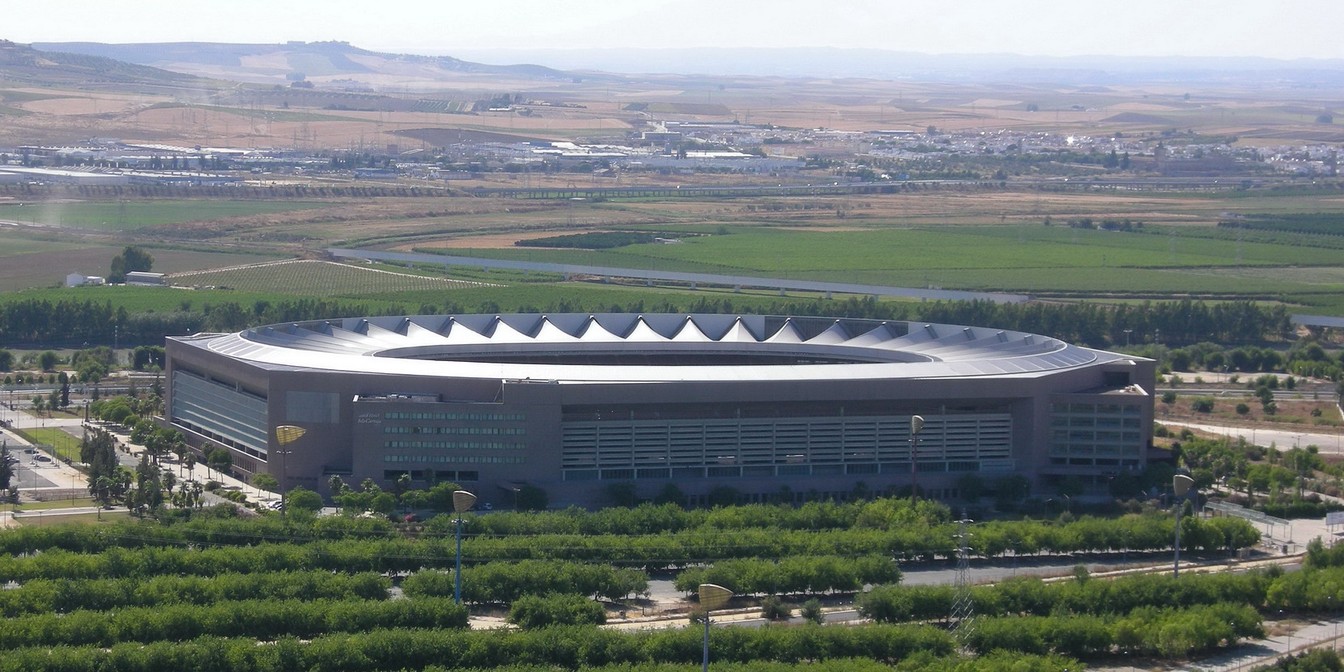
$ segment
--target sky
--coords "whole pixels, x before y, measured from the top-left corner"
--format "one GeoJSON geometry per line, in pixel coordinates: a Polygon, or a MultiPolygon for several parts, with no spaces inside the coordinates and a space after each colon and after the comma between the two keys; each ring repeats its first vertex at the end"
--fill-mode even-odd
{"type": "Polygon", "coordinates": [[[122,43],[199,41],[262,43],[337,40],[375,51],[451,56],[455,51],[623,48],[784,47],[870,48],[934,54],[1010,53],[1034,56],[1256,56],[1280,59],[1344,58],[1344,1],[1335,0],[1007,0],[580,0],[41,0],[4,13],[0,38],[20,43],[78,41],[122,43]]]}

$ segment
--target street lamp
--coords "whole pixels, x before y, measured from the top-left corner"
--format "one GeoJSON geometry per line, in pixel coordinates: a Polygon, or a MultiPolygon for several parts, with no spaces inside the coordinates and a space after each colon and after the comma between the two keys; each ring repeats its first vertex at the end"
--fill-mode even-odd
{"type": "Polygon", "coordinates": [[[452,493],[452,499],[454,510],[456,514],[456,557],[454,577],[455,583],[454,595],[456,604],[461,604],[461,544],[462,514],[472,508],[477,499],[475,495],[464,490],[457,490],[452,493]]]}
{"type": "Polygon", "coordinates": [[[702,672],[708,672],[709,658],[709,644],[710,612],[725,605],[734,594],[731,590],[715,584],[700,584],[698,588],[699,601],[704,611],[704,628],[702,666],[702,672]]]}
{"type": "Polygon", "coordinates": [[[1172,483],[1177,505],[1174,548],[1174,559],[1173,578],[1179,577],[1180,538],[1181,520],[1186,496],[1195,482],[1191,477],[1181,474],[1173,475],[1172,483]]]}
{"type": "Polygon", "coordinates": [[[281,476],[280,480],[281,504],[281,510],[282,516],[287,515],[285,497],[287,490],[287,481],[286,456],[292,451],[286,447],[300,439],[306,433],[306,429],[298,426],[290,425],[280,425],[275,428],[276,439],[281,448],[277,452],[281,458],[281,476]]]}
{"type": "Polygon", "coordinates": [[[923,417],[919,415],[912,415],[910,421],[911,464],[912,498],[912,502],[917,501],[918,497],[917,473],[918,441],[918,436],[924,427],[925,421],[923,417]]]}

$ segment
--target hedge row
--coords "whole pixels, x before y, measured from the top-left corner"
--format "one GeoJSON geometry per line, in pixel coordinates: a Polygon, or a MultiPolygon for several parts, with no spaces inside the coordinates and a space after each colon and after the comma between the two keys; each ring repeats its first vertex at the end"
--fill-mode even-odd
{"type": "MultiPolygon", "coordinates": [[[[901,660],[896,667],[868,659],[850,658],[788,663],[769,661],[727,662],[714,659],[711,666],[715,672],[894,672],[966,672],[1075,672],[1084,668],[1077,660],[1056,656],[1043,656],[1005,652],[995,652],[987,655],[973,658],[954,656],[942,657],[921,652],[901,660]]],[[[700,664],[646,663],[633,663],[587,668],[584,672],[701,672],[700,664]]],[[[496,668],[489,668],[489,672],[557,672],[554,666],[510,665],[496,668]]],[[[460,669],[433,664],[422,672],[444,672],[460,669]]],[[[1315,672],[1312,670],[1294,670],[1291,672],[1315,672]]],[[[477,672],[478,668],[462,672],[477,672]]]]}
{"type": "Polygon", "coordinates": [[[723,586],[739,594],[772,594],[817,593],[834,590],[845,591],[857,591],[866,584],[893,583],[900,580],[901,574],[891,557],[868,555],[854,558],[827,556],[788,557],[778,561],[755,559],[739,559],[717,562],[711,567],[691,567],[680,572],[675,579],[675,589],[692,593],[700,584],[711,583],[723,586]]]}
{"type": "Polygon", "coordinates": [[[260,600],[217,603],[209,606],[181,605],[130,608],[110,612],[81,610],[64,614],[43,614],[0,619],[0,649],[41,646],[109,646],[126,642],[186,641],[204,636],[271,638],[290,636],[304,638],[343,632],[360,632],[384,628],[464,628],[467,624],[467,610],[450,599],[424,598],[415,600],[365,601],[334,601],[260,600]]]}
{"type": "Polygon", "coordinates": [[[81,610],[103,611],[129,607],[146,607],[177,604],[207,605],[218,602],[253,599],[296,600],[344,600],[348,599],[379,600],[387,597],[392,581],[376,573],[338,574],[327,571],[244,573],[219,574],[212,576],[184,576],[168,575],[149,578],[91,579],[33,579],[16,588],[0,591],[0,616],[11,617],[25,614],[60,613],[81,610]]]}
{"type": "MultiPolygon", "coordinates": [[[[584,626],[569,626],[526,631],[419,630],[403,629],[320,636],[307,641],[284,637],[262,647],[253,639],[200,638],[184,642],[124,643],[109,647],[43,646],[9,650],[0,657],[0,672],[230,672],[312,670],[316,672],[376,672],[450,666],[454,669],[491,669],[506,665],[555,667],[575,669],[607,665],[696,664],[701,660],[702,631],[698,626],[676,630],[627,633],[584,626]]],[[[711,637],[711,658],[718,663],[772,661],[791,663],[861,658],[890,664],[921,652],[934,657],[952,657],[955,647],[950,635],[933,627],[873,625],[847,628],[718,628],[711,637]]]]}
{"type": "MultiPolygon", "coordinates": [[[[1238,574],[1188,574],[1177,580],[1167,574],[1130,576],[1107,580],[1047,582],[1035,577],[1016,577],[994,585],[973,588],[971,593],[975,614],[990,616],[1032,615],[1042,616],[1058,613],[1089,614],[1124,614],[1143,607],[1190,607],[1226,603],[1243,604],[1258,608],[1266,604],[1266,597],[1278,574],[1250,572],[1238,574]]],[[[890,586],[881,586],[859,596],[858,607],[863,616],[882,622],[902,622],[946,618],[951,611],[956,592],[952,586],[890,586]]]]}
{"type": "MultiPolygon", "coordinates": [[[[555,593],[600,597],[614,601],[633,594],[644,593],[648,588],[648,577],[639,570],[602,565],[533,560],[514,563],[487,563],[463,569],[462,596],[464,601],[476,603],[510,603],[522,596],[555,593]]],[[[452,596],[454,592],[454,577],[450,571],[421,570],[403,580],[402,587],[407,596],[452,596]]]]}
{"type": "MultiPolygon", "coordinates": [[[[910,504],[908,500],[882,499],[854,504],[815,503],[796,508],[760,505],[687,512],[671,505],[613,509],[593,513],[568,511],[530,514],[498,513],[468,519],[464,555],[471,560],[563,559],[648,565],[745,557],[782,558],[801,554],[850,556],[877,553],[907,558],[955,555],[955,527],[947,522],[946,508],[936,504],[910,504]]],[[[454,555],[451,517],[438,516],[426,524],[427,537],[404,539],[387,522],[331,516],[304,523],[273,518],[251,521],[209,519],[165,526],[130,523],[93,529],[74,526],[23,528],[0,533],[0,555],[56,550],[95,554],[114,548],[245,546],[328,542],[327,556],[342,556],[331,542],[341,541],[365,554],[439,566],[454,555]]],[[[1018,554],[1163,550],[1171,548],[1171,517],[1157,514],[1133,514],[1114,519],[1084,517],[1071,522],[1005,521],[976,525],[971,539],[972,553],[984,557],[1018,554]]],[[[1183,523],[1183,547],[1209,551],[1247,547],[1258,542],[1259,534],[1248,522],[1233,518],[1189,519],[1183,523]]],[[[416,569],[421,565],[402,563],[395,567],[340,567],[344,572],[368,569],[416,569]]]]}
{"type": "Polygon", "coordinates": [[[1180,609],[1140,608],[1125,616],[1113,617],[1070,614],[1044,617],[1034,616],[979,619],[969,635],[968,643],[973,649],[983,652],[1002,650],[1039,654],[1053,653],[1084,658],[1114,654],[1175,657],[1210,651],[1224,645],[1234,645],[1243,638],[1264,636],[1258,612],[1246,605],[1217,604],[1180,609]]]}

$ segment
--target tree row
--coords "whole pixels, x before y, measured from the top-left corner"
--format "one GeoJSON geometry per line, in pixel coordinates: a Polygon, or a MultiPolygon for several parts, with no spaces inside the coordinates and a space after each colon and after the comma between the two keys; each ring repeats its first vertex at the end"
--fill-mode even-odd
{"type": "Polygon", "coordinates": [[[80,611],[22,616],[0,620],[0,650],[40,646],[109,646],[126,642],[186,641],[204,636],[247,637],[267,640],[282,637],[308,638],[335,633],[351,633],[393,628],[466,628],[468,616],[466,608],[444,597],[382,601],[284,600],[255,600],[198,605],[178,605],[126,608],[113,611],[80,611]]]}
{"type": "Polygon", "coordinates": [[[290,572],[230,573],[202,576],[161,575],[148,578],[82,579],[34,579],[0,592],[0,616],[11,617],[28,614],[63,613],[79,610],[104,611],[134,607],[155,607],[182,604],[202,606],[222,602],[256,599],[283,600],[381,600],[387,597],[392,582],[387,577],[374,573],[344,574],[316,570],[290,572]]]}

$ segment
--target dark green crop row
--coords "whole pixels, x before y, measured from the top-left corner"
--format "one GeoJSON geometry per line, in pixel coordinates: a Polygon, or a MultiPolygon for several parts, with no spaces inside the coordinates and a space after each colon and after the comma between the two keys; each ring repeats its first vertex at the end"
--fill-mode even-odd
{"type": "MultiPolygon", "coordinates": [[[[528,537],[471,537],[464,542],[464,556],[469,563],[532,559],[567,560],[642,566],[670,566],[737,558],[777,559],[800,556],[861,556],[880,554],[896,558],[951,557],[955,554],[953,526],[913,526],[898,529],[804,530],[748,529],[732,531],[702,530],[656,535],[540,535],[528,537]]],[[[95,553],[72,553],[56,550],[21,557],[0,556],[0,581],[42,578],[110,578],[172,574],[207,575],[223,572],[241,573],[323,569],[350,573],[369,571],[404,571],[450,566],[455,555],[451,538],[357,539],[234,546],[197,550],[181,547],[111,548],[95,553]]],[[[986,555],[998,555],[1012,548],[1018,554],[1169,550],[1172,519],[1151,514],[1109,520],[1087,518],[1065,525],[1027,522],[977,527],[974,538],[986,555]]],[[[1241,548],[1257,542],[1259,535],[1248,522],[1233,518],[1189,519],[1183,522],[1183,547],[1211,551],[1241,548]]]]}
{"type": "MultiPolygon", "coordinates": [[[[315,672],[372,672],[423,669],[432,666],[453,669],[489,669],[509,665],[530,665],[571,670],[607,665],[696,664],[701,660],[702,632],[699,627],[628,633],[583,626],[569,626],[526,631],[472,630],[377,630],[365,633],[324,635],[307,641],[283,637],[263,647],[251,638],[230,639],[210,637],[180,642],[126,643],[108,647],[43,646],[9,650],[0,655],[0,672],[234,672],[311,670],[315,672]]],[[[801,662],[859,658],[892,664],[919,653],[940,658],[953,657],[955,646],[950,635],[934,627],[872,625],[849,628],[719,628],[712,633],[710,654],[716,664],[753,661],[801,662]]]]}
{"type": "Polygon", "coordinates": [[[320,571],[312,571],[239,574],[235,573],[206,576],[161,575],[149,578],[77,579],[32,579],[11,590],[0,590],[0,616],[11,617],[28,614],[62,613],[80,610],[104,611],[132,607],[154,607],[179,604],[203,606],[219,602],[253,599],[289,600],[343,600],[347,599],[380,600],[387,597],[392,581],[377,573],[343,574],[320,571]]]}
{"type": "Polygon", "coordinates": [[[0,649],[42,646],[106,646],[127,642],[185,641],[204,636],[231,637],[249,637],[267,640],[282,637],[308,638],[335,633],[354,633],[386,628],[466,628],[468,611],[450,599],[424,598],[412,600],[366,601],[341,601],[257,600],[200,605],[178,605],[121,609],[114,612],[90,611],[23,616],[0,620],[0,649]]]}

